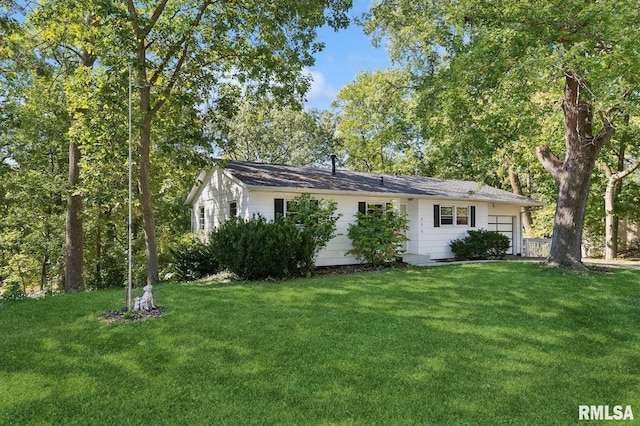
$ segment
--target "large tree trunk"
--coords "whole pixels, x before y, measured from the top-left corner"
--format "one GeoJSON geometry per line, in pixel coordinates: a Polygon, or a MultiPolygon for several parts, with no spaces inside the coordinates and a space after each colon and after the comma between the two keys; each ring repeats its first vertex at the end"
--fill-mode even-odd
{"type": "MultiPolygon", "coordinates": [[[[85,284],[83,266],[83,224],[81,216],[83,204],[82,196],[78,193],[78,187],[80,183],[80,167],[81,153],[80,148],[76,141],[71,138],[69,142],[69,171],[67,195],[66,230],[65,286],[65,292],[84,290],[85,284]]],[[[78,53],[79,59],[78,66],[91,72],[92,67],[96,60],[96,56],[84,45],[78,53]]],[[[93,16],[90,12],[84,16],[84,25],[93,25],[93,16]]],[[[85,44],[90,45],[94,42],[90,39],[86,39],[85,44]]]]}
{"type": "Polygon", "coordinates": [[[581,270],[586,270],[581,261],[581,247],[585,213],[591,177],[598,156],[603,146],[611,137],[614,131],[613,125],[604,114],[601,114],[602,127],[598,135],[593,136],[593,112],[588,96],[588,86],[577,73],[566,72],[563,106],[564,115],[566,156],[564,161],[559,160],[546,145],[536,148],[536,156],[555,181],[557,190],[557,200],[551,248],[547,263],[552,266],[581,270]]]}
{"type": "MultiPolygon", "coordinates": [[[[159,266],[157,248],[157,242],[153,206],[150,173],[151,130],[153,117],[162,104],[159,100],[155,110],[152,106],[151,92],[152,86],[148,79],[146,51],[147,47],[145,38],[150,27],[145,30],[138,25],[138,19],[133,1],[129,0],[127,4],[137,38],[136,50],[137,60],[136,69],[140,111],[139,132],[140,137],[138,151],[138,189],[142,212],[145,235],[145,247],[147,262],[147,284],[153,285],[159,281],[159,266]]],[[[157,20],[166,4],[166,0],[159,4],[153,19],[157,20]]]]}
{"type": "MultiPolygon", "coordinates": [[[[139,194],[143,217],[147,263],[147,284],[155,284],[159,279],[159,268],[157,248],[157,244],[150,177],[150,157],[151,135],[151,117],[142,107],[143,117],[141,124],[140,134],[139,171],[138,181],[139,185],[139,194]]],[[[141,98],[145,97],[141,90],[141,98]]]]}
{"type": "MultiPolygon", "coordinates": [[[[147,50],[151,42],[147,43],[147,37],[165,11],[168,1],[164,0],[157,2],[152,14],[148,19],[141,19],[136,10],[136,1],[127,0],[127,8],[136,39],[136,47],[137,63],[135,64],[138,75],[138,91],[140,98],[139,102],[141,111],[138,180],[145,235],[147,262],[147,284],[155,284],[159,278],[159,272],[157,246],[151,187],[150,170],[151,131],[153,117],[162,107],[171,93],[189,53],[188,34],[184,34],[180,39],[168,45],[168,51],[154,70],[148,76],[147,50]],[[152,106],[151,92],[152,87],[160,93],[152,106]],[[164,73],[170,77],[165,78],[164,73]]],[[[200,2],[197,14],[190,23],[191,29],[198,28],[207,9],[214,1],[208,0],[200,2]]]]}
{"type": "Polygon", "coordinates": [[[66,228],[66,251],[65,274],[65,292],[84,290],[83,257],[83,225],[81,215],[83,203],[82,197],[76,192],[79,181],[79,163],[81,154],[78,145],[74,142],[70,140],[69,149],[69,175],[67,195],[66,228]]]}

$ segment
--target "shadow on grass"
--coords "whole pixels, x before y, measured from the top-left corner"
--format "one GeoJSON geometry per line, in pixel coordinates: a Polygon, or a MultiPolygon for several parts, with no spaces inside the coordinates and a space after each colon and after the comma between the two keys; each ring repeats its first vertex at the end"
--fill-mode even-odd
{"type": "Polygon", "coordinates": [[[159,286],[153,295],[168,308],[167,316],[138,324],[103,325],[92,314],[109,308],[121,294],[114,292],[82,294],[9,305],[0,311],[3,341],[0,345],[0,423],[133,424],[146,423],[137,413],[148,412],[158,423],[233,424],[331,423],[396,424],[576,424],[579,404],[633,405],[640,412],[640,309],[637,272],[616,271],[612,274],[577,274],[554,271],[533,264],[501,263],[379,272],[245,286],[212,287],[199,285],[159,286]]]}

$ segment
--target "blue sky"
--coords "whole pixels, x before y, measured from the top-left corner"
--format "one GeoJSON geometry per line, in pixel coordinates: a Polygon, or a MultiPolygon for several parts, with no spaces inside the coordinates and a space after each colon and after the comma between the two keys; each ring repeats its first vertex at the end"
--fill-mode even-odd
{"type": "MultiPolygon", "coordinates": [[[[308,93],[306,108],[329,109],[336,95],[343,86],[353,81],[359,72],[387,68],[390,64],[386,50],[382,48],[377,49],[373,47],[370,37],[364,34],[360,26],[353,24],[347,29],[336,32],[330,28],[323,28],[318,32],[319,40],[325,43],[325,49],[316,56],[316,65],[308,69],[314,80],[308,93]]],[[[356,17],[369,10],[372,0],[353,0],[353,7],[349,13],[351,17],[356,17]]]]}
{"type": "MultiPolygon", "coordinates": [[[[382,48],[377,49],[373,47],[370,37],[364,34],[362,28],[353,23],[348,28],[337,32],[328,27],[324,27],[318,31],[318,39],[325,43],[325,49],[316,55],[316,64],[306,70],[311,73],[313,81],[307,96],[306,108],[330,109],[336,95],[343,86],[353,81],[360,72],[387,68],[390,64],[386,50],[382,48]]],[[[351,19],[359,17],[370,9],[371,4],[378,0],[353,0],[353,6],[349,13],[351,19]]],[[[17,2],[22,4],[24,0],[17,2]]]]}

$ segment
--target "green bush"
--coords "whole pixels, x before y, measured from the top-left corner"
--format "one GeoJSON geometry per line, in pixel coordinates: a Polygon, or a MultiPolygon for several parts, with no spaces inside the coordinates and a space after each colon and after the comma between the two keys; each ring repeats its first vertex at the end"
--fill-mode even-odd
{"type": "Polygon", "coordinates": [[[19,283],[15,281],[10,281],[12,282],[4,283],[0,288],[0,301],[5,300],[7,301],[12,300],[19,300],[24,299],[27,297],[19,283]]]}
{"type": "Polygon", "coordinates": [[[302,194],[291,200],[287,207],[287,219],[297,225],[300,233],[301,241],[299,265],[304,274],[309,273],[315,266],[315,260],[320,250],[324,248],[330,240],[334,238],[336,234],[336,225],[337,221],[341,215],[336,215],[337,203],[331,200],[318,200],[314,199],[308,194],[302,194]]]}
{"type": "Polygon", "coordinates": [[[408,240],[405,233],[408,228],[408,219],[406,214],[399,214],[389,210],[385,213],[379,214],[364,214],[359,211],[356,215],[357,221],[349,225],[348,230],[348,235],[352,242],[352,249],[345,254],[353,254],[357,260],[362,261],[377,266],[387,263],[394,262],[400,255],[403,242],[408,240]]]}
{"type": "Polygon", "coordinates": [[[510,246],[510,241],[508,237],[503,235],[498,232],[479,229],[481,230],[468,230],[468,236],[463,239],[457,239],[450,242],[450,247],[456,258],[463,259],[504,258],[510,246]]]}
{"type": "Polygon", "coordinates": [[[196,280],[218,272],[220,270],[219,263],[213,253],[211,245],[203,242],[197,238],[192,236],[189,238],[181,241],[175,244],[170,250],[172,257],[172,269],[178,279],[186,281],[196,280]]]}
{"type": "Polygon", "coordinates": [[[296,270],[302,256],[302,240],[300,232],[293,222],[281,217],[271,223],[260,215],[255,215],[249,220],[244,220],[237,217],[229,219],[211,234],[210,242],[214,255],[221,265],[242,278],[253,280],[268,278],[278,278],[286,276],[292,273],[296,270]]]}

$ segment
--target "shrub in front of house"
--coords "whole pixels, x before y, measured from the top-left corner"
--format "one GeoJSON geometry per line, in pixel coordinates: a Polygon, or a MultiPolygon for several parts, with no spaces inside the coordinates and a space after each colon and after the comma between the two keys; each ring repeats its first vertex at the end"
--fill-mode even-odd
{"type": "Polygon", "coordinates": [[[307,274],[313,270],[315,266],[315,260],[320,250],[326,247],[327,243],[336,236],[337,222],[341,215],[336,213],[337,205],[336,201],[323,199],[319,200],[313,198],[308,194],[301,194],[290,201],[287,205],[287,219],[296,225],[300,233],[301,241],[299,266],[303,274],[307,274]]]}
{"type": "Polygon", "coordinates": [[[244,279],[255,280],[267,278],[280,278],[291,274],[296,270],[302,256],[302,239],[299,231],[295,224],[283,217],[279,217],[273,222],[266,220],[262,215],[254,215],[251,219],[245,220],[238,217],[231,218],[219,226],[210,236],[210,243],[214,257],[219,261],[221,265],[233,273],[244,279]]]}
{"type": "Polygon", "coordinates": [[[497,232],[480,229],[481,230],[468,230],[468,236],[462,239],[457,239],[450,242],[449,245],[456,258],[461,259],[475,259],[498,258],[504,258],[510,246],[510,241],[508,237],[497,232]]]}
{"type": "Polygon", "coordinates": [[[359,211],[356,215],[357,220],[348,226],[348,235],[352,243],[352,249],[345,254],[352,254],[359,261],[378,266],[395,261],[401,255],[403,243],[408,240],[405,233],[408,228],[408,215],[389,211],[376,214],[364,214],[359,211]]]}
{"type": "Polygon", "coordinates": [[[170,252],[172,257],[172,271],[179,280],[186,281],[196,280],[219,272],[220,268],[219,264],[212,250],[211,245],[203,242],[198,238],[190,235],[190,236],[179,241],[170,248],[170,252]]]}

